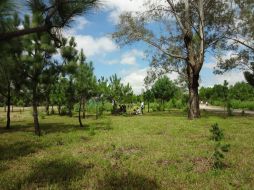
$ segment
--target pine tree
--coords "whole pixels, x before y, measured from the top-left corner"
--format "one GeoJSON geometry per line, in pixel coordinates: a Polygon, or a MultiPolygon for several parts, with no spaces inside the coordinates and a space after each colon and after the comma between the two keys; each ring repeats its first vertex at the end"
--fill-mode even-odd
{"type": "MultiPolygon", "coordinates": [[[[84,54],[82,49],[79,55],[79,63],[78,70],[75,76],[75,84],[79,101],[79,119],[80,127],[83,127],[81,115],[82,105],[86,106],[85,105],[87,100],[89,100],[96,92],[96,78],[93,72],[94,68],[93,67],[93,63],[91,62],[87,62],[84,54]]],[[[83,112],[85,111],[83,108],[83,112]]]]}
{"type": "MultiPolygon", "coordinates": [[[[42,86],[42,76],[46,73],[48,68],[52,66],[55,63],[51,59],[52,54],[56,53],[56,49],[49,35],[44,33],[35,33],[37,34],[32,34],[24,37],[24,55],[22,61],[24,65],[27,78],[27,88],[31,91],[32,95],[32,99],[33,115],[34,121],[35,133],[40,136],[41,134],[38,117],[38,106],[40,101],[42,86]]],[[[33,14],[30,23],[30,16],[25,16],[24,28],[27,28],[37,26],[41,23],[43,19],[41,15],[37,12],[33,12],[33,14]]]]}

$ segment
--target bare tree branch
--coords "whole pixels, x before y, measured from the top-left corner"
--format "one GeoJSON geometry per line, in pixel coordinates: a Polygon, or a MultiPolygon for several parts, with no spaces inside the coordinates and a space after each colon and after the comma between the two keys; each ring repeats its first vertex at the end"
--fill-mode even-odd
{"type": "Polygon", "coordinates": [[[254,47],[253,47],[249,45],[245,43],[247,42],[244,42],[235,38],[228,37],[224,37],[226,38],[234,41],[252,50],[253,51],[254,51],[254,47]]]}
{"type": "Polygon", "coordinates": [[[173,3],[172,4],[171,0],[167,0],[167,1],[170,6],[172,10],[172,12],[176,19],[178,24],[179,24],[179,26],[184,34],[185,33],[187,32],[186,29],[182,23],[181,20],[177,14],[173,3]]]}
{"type": "Polygon", "coordinates": [[[152,46],[156,47],[156,48],[165,54],[171,57],[179,59],[186,60],[186,57],[184,57],[180,55],[173,54],[169,52],[166,50],[165,50],[160,46],[156,43],[146,38],[142,38],[143,41],[144,39],[144,41],[152,46]]]}

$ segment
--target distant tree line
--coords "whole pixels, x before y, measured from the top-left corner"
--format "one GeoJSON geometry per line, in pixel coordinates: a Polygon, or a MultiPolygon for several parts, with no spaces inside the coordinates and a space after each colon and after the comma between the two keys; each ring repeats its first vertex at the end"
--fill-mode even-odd
{"type": "Polygon", "coordinates": [[[254,95],[253,97],[254,91],[254,87],[249,84],[245,82],[239,82],[235,84],[230,86],[226,85],[217,84],[212,87],[201,87],[199,91],[201,101],[207,102],[206,101],[210,104],[223,106],[225,103],[231,105],[227,105],[233,108],[243,108],[250,109],[254,110],[254,95]]]}

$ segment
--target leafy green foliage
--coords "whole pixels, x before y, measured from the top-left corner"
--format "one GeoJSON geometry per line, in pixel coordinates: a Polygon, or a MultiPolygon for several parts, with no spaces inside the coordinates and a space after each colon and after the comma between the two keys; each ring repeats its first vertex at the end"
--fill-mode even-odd
{"type": "MultiPolygon", "coordinates": [[[[155,98],[160,100],[161,102],[161,106],[164,106],[164,102],[167,101],[168,101],[174,97],[177,93],[179,90],[173,82],[169,80],[170,79],[166,76],[163,76],[163,77],[157,80],[152,87],[152,89],[151,90],[155,98]]],[[[164,109],[163,107],[162,109],[164,109]]]]}

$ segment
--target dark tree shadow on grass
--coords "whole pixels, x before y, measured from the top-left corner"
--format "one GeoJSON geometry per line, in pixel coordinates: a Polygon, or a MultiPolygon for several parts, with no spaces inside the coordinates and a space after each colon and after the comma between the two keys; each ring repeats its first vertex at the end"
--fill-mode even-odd
{"type": "Polygon", "coordinates": [[[183,111],[179,110],[169,110],[167,111],[162,111],[148,112],[150,113],[145,112],[142,116],[150,116],[165,117],[172,117],[170,116],[179,117],[187,117],[187,113],[183,111]]]}
{"type": "Polygon", "coordinates": [[[104,179],[103,180],[98,182],[99,187],[96,189],[111,190],[154,190],[159,189],[159,187],[156,181],[145,176],[135,174],[129,171],[121,173],[112,171],[111,171],[107,174],[106,174],[104,179]]]}
{"type": "Polygon", "coordinates": [[[60,189],[70,189],[72,181],[76,181],[82,179],[82,178],[86,173],[86,172],[94,167],[94,165],[90,163],[91,164],[82,164],[73,158],[71,157],[67,157],[65,158],[59,158],[51,160],[41,160],[34,164],[33,169],[31,173],[27,179],[25,179],[25,182],[29,184],[30,187],[34,187],[38,188],[41,187],[52,186],[52,185],[56,186],[60,189]]]}
{"type": "Polygon", "coordinates": [[[30,154],[34,153],[42,149],[46,148],[45,146],[36,142],[32,141],[21,141],[11,144],[1,144],[0,147],[0,161],[3,160],[11,160],[16,159],[20,157],[26,156],[30,154]]]}
{"type": "MultiPolygon", "coordinates": [[[[78,121],[77,124],[59,123],[52,122],[54,123],[40,123],[41,131],[42,129],[43,134],[56,133],[58,132],[67,133],[74,131],[83,131],[90,130],[92,127],[94,131],[95,130],[111,130],[111,124],[105,121],[106,122],[100,121],[88,125],[86,124],[85,123],[83,128],[79,126],[78,121]]],[[[4,128],[0,128],[0,134],[8,133],[21,132],[34,132],[33,123],[28,123],[24,124],[15,124],[11,126],[11,129],[7,130],[4,128]]]]}
{"type": "Polygon", "coordinates": [[[79,124],[71,124],[59,123],[55,123],[41,124],[41,130],[45,132],[46,134],[50,133],[54,133],[59,132],[66,133],[74,131],[88,131],[92,128],[94,130],[101,131],[108,130],[112,130],[111,125],[106,122],[97,122],[87,125],[89,124],[84,124],[83,123],[84,127],[80,127],[79,124]]]}
{"type": "Polygon", "coordinates": [[[32,124],[30,123],[24,123],[23,121],[19,121],[17,122],[16,120],[15,124],[11,124],[11,128],[9,129],[4,128],[6,127],[0,127],[0,134],[10,133],[19,132],[19,131],[24,132],[34,132],[34,129],[32,124]]]}
{"type": "Polygon", "coordinates": [[[202,109],[201,112],[201,118],[217,117],[221,119],[223,119],[235,117],[245,117],[247,116],[242,116],[238,114],[237,116],[236,114],[232,116],[228,116],[228,114],[223,111],[216,111],[210,110],[208,111],[204,109],[202,109]]]}

